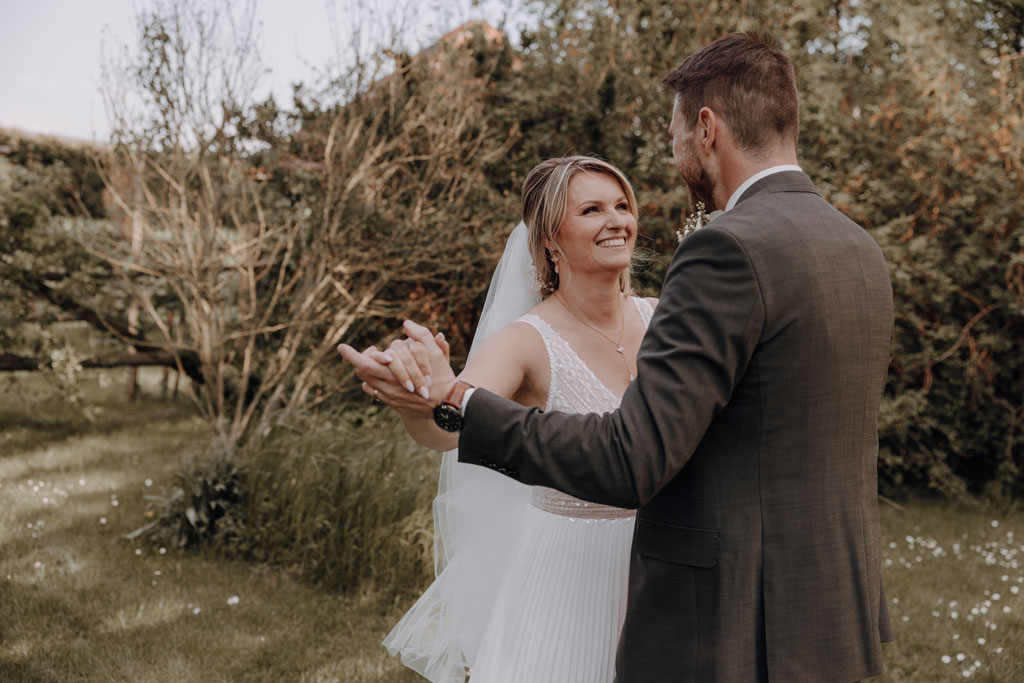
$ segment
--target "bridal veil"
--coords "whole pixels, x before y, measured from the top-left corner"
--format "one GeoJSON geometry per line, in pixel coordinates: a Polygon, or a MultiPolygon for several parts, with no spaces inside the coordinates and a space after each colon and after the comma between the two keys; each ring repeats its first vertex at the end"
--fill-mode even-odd
{"type": "MultiPolygon", "coordinates": [[[[434,683],[464,683],[466,668],[472,666],[501,582],[511,563],[523,528],[522,517],[530,499],[530,488],[486,468],[459,463],[457,451],[447,452],[442,457],[438,494],[433,503],[435,534],[435,580],[383,641],[391,654],[400,656],[403,663],[434,683]]],[[[469,354],[471,358],[489,335],[521,316],[541,301],[529,248],[525,223],[520,222],[511,234],[493,276],[469,354]]]]}

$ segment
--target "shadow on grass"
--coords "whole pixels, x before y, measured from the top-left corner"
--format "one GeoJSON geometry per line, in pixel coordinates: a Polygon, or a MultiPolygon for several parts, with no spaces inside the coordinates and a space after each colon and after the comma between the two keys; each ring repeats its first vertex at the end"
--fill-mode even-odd
{"type": "Polygon", "coordinates": [[[5,658],[0,658],[0,680],[7,681],[17,681],[20,683],[49,683],[63,680],[56,672],[48,672],[48,675],[32,670],[31,665],[19,662],[10,661],[5,658]]]}
{"type": "Polygon", "coordinates": [[[37,415],[27,415],[22,411],[7,410],[0,410],[0,433],[6,433],[8,437],[3,439],[3,449],[0,454],[10,456],[20,451],[39,446],[46,442],[61,441],[78,435],[88,428],[88,421],[83,418],[77,420],[56,418],[46,415],[44,411],[37,415]]]}
{"type": "Polygon", "coordinates": [[[53,401],[22,407],[0,407],[0,457],[11,457],[23,452],[44,447],[53,447],[66,441],[86,434],[99,436],[108,435],[148,421],[178,419],[197,414],[194,404],[183,400],[166,400],[154,398],[143,398],[131,403],[101,403],[92,407],[100,412],[94,421],[87,420],[82,412],[67,404],[53,401]]]}

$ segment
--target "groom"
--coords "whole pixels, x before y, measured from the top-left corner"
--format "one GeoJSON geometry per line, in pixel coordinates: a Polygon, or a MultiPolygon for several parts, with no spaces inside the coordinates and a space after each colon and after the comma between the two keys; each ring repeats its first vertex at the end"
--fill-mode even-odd
{"type": "Polygon", "coordinates": [[[493,468],[529,484],[553,487],[580,498],[638,510],[631,562],[628,606],[617,654],[616,673],[620,683],[797,681],[850,683],[883,672],[881,642],[892,639],[880,573],[880,538],[876,481],[878,408],[886,375],[892,323],[892,294],[883,254],[868,234],[824,201],[797,165],[798,104],[792,63],[769,40],[753,33],[725,36],[686,59],[664,82],[675,94],[671,131],[674,161],[693,198],[726,212],[683,242],[672,259],[658,306],[638,355],[638,375],[615,413],[576,416],[528,408],[457,382],[428,330],[407,322],[406,331],[425,346],[431,361],[432,393],[427,401],[398,387],[369,354],[344,353],[362,379],[399,409],[437,415],[451,429],[460,429],[459,460],[493,468]]]}

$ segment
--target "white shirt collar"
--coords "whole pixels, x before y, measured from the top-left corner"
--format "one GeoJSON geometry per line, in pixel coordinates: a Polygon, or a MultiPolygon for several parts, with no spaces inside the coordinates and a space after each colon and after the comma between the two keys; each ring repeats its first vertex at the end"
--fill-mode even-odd
{"type": "Polygon", "coordinates": [[[802,172],[802,169],[796,165],[788,164],[790,165],[780,165],[768,168],[758,172],[749,178],[738,188],[737,188],[728,201],[724,210],[729,211],[735,206],[745,191],[751,187],[754,183],[763,178],[776,173],[787,171],[793,171],[802,172]]]}

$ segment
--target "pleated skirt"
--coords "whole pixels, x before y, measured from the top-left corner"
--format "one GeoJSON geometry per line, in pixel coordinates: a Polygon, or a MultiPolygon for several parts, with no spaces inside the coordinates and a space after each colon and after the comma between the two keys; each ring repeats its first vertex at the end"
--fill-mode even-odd
{"type": "Polygon", "coordinates": [[[635,517],[583,518],[554,514],[529,505],[519,549],[499,591],[496,604],[482,636],[479,653],[471,669],[470,683],[613,683],[616,646],[625,614],[630,550],[635,517]]]}

